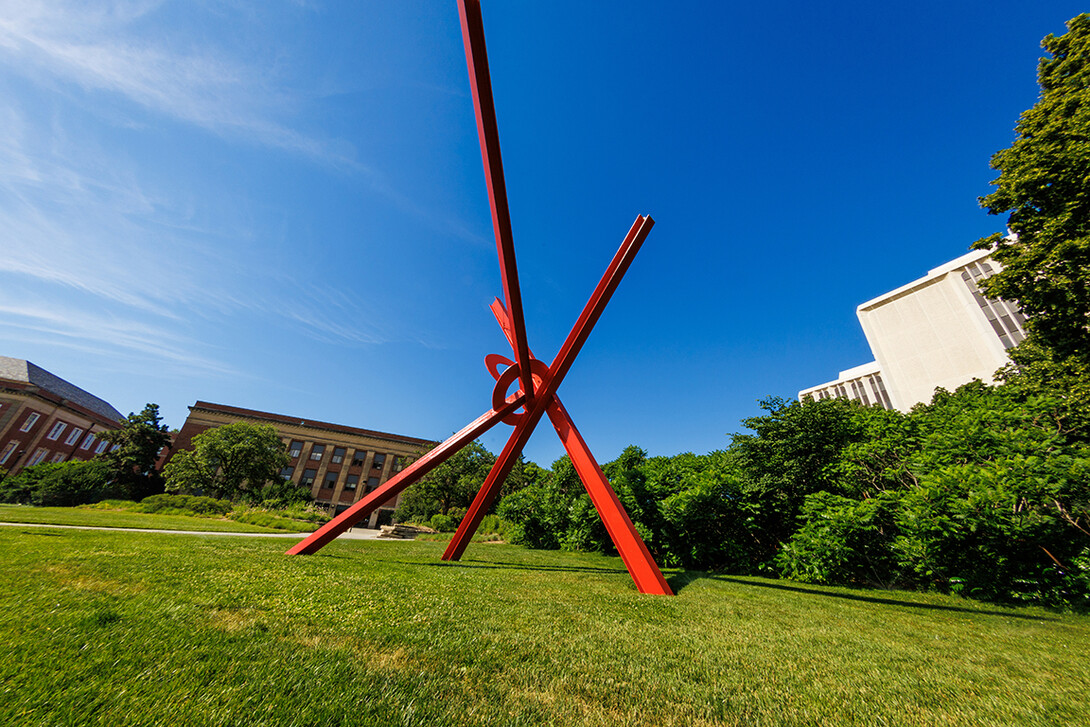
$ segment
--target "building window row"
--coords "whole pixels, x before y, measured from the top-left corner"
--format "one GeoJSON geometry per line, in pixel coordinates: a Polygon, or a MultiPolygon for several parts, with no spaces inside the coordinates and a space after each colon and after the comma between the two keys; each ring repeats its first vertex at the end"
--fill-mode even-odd
{"type": "Polygon", "coordinates": [[[877,403],[881,404],[885,409],[889,410],[893,408],[892,404],[883,381],[881,375],[876,373],[872,375],[864,377],[869,384],[873,393],[877,403]]]}
{"type": "Polygon", "coordinates": [[[852,399],[860,402],[867,406],[878,405],[888,410],[893,408],[880,374],[875,373],[845,382],[837,382],[825,388],[810,392],[802,398],[807,401],[819,401],[834,398],[852,399]],[[871,394],[866,393],[869,385],[871,394]]]}
{"type": "Polygon", "coordinates": [[[978,286],[979,281],[991,275],[993,271],[987,261],[970,263],[962,272],[961,276],[967,287],[982,310],[996,335],[1007,349],[1014,347],[1025,338],[1025,318],[1017,306],[1005,300],[989,298],[983,295],[978,286]]]}
{"type": "MultiPolygon", "coordinates": [[[[320,443],[314,443],[311,448],[308,459],[315,462],[320,462],[323,458],[328,445],[320,443]]],[[[348,449],[347,447],[334,446],[330,460],[330,464],[342,464],[346,460],[348,449]]],[[[293,439],[288,446],[288,454],[291,459],[298,459],[302,454],[305,442],[293,439]]],[[[351,459],[351,466],[363,466],[366,462],[367,450],[363,449],[354,449],[351,459]]],[[[384,467],[387,455],[383,453],[374,453],[371,468],[380,470],[384,467]]],[[[403,465],[402,457],[394,457],[392,469],[399,472],[403,465]]]]}

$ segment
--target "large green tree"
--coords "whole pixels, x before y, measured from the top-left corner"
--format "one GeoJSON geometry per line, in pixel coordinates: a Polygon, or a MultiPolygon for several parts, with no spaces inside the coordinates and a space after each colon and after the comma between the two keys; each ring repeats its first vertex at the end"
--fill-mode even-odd
{"type": "Polygon", "coordinates": [[[140,413],[130,413],[119,429],[101,433],[98,437],[114,445],[100,457],[109,466],[112,476],[125,496],[131,499],[138,500],[148,495],[162,491],[162,482],[155,468],[160,451],[169,444],[171,439],[167,426],[162,424],[158,404],[148,403],[140,413]]]}
{"type": "Polygon", "coordinates": [[[407,489],[403,495],[396,517],[402,521],[426,522],[436,514],[447,514],[452,508],[468,508],[495,461],[495,456],[478,442],[472,442],[457,452],[407,489]]]}
{"type": "Polygon", "coordinates": [[[209,429],[192,438],[193,449],[178,451],[163,469],[168,491],[207,495],[223,499],[233,499],[245,496],[260,498],[260,494],[268,482],[281,482],[280,472],[290,461],[283,444],[274,428],[267,425],[254,425],[240,422],[209,429]]]}
{"type": "Polygon", "coordinates": [[[1035,341],[1065,359],[1073,356],[1084,361],[1090,358],[1090,194],[1090,15],[1082,14],[1069,21],[1066,35],[1045,37],[1041,45],[1051,55],[1039,61],[1038,76],[1041,92],[1039,102],[1022,114],[1016,128],[1018,136],[1012,146],[993,155],[992,166],[1001,173],[993,183],[997,190],[980,201],[990,214],[1008,213],[1009,238],[997,233],[974,244],[979,249],[989,249],[1004,269],[983,283],[988,295],[1017,300],[1030,317],[1029,326],[1035,341]]]}

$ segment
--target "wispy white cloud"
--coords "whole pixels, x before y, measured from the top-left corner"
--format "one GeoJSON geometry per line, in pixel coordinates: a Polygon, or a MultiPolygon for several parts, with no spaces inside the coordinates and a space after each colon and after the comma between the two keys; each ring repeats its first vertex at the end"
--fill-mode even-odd
{"type": "Polygon", "coordinates": [[[159,362],[168,362],[203,374],[238,374],[232,366],[194,353],[195,342],[180,338],[168,329],[140,323],[128,318],[121,318],[83,311],[70,307],[53,305],[48,308],[0,302],[0,329],[7,329],[5,337],[12,338],[12,331],[24,331],[34,335],[47,334],[52,342],[59,343],[78,350],[100,353],[119,348],[145,356],[159,362]]]}
{"type": "MultiPolygon", "coordinates": [[[[260,146],[315,162],[316,168],[359,180],[372,194],[437,230],[479,243],[481,235],[398,192],[381,174],[357,161],[351,143],[302,131],[308,93],[293,87],[276,62],[248,57],[227,39],[176,31],[158,16],[179,7],[151,0],[0,0],[0,181],[0,331],[7,342],[37,340],[45,334],[58,345],[95,355],[136,357],[211,374],[237,374],[214,344],[195,333],[228,325],[260,327],[271,335],[302,336],[339,345],[366,346],[404,337],[362,298],[313,283],[317,272],[305,265],[286,268],[274,254],[292,246],[292,240],[266,240],[269,224],[259,213],[247,214],[246,193],[194,187],[200,182],[165,180],[128,141],[160,133],[164,120],[207,132],[213,144],[260,146]]],[[[260,4],[239,3],[223,11],[232,16],[261,13],[260,4]]]]}
{"type": "Polygon", "coordinates": [[[148,110],[222,134],[299,153],[355,171],[367,171],[354,158],[352,146],[343,140],[325,140],[304,134],[275,119],[276,114],[291,114],[299,99],[283,89],[266,69],[263,73],[257,64],[243,62],[215,46],[194,47],[161,33],[151,41],[144,35],[145,21],[160,7],[160,2],[78,2],[19,0],[0,4],[0,53],[11,61],[10,67],[26,73],[46,73],[58,82],[75,84],[87,91],[117,94],[148,110]]]}

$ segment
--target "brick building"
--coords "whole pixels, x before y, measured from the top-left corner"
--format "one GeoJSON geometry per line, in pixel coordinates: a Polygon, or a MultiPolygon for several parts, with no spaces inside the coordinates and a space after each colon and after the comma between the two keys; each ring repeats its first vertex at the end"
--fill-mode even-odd
{"type": "Polygon", "coordinates": [[[123,416],[107,402],[26,360],[0,356],[0,467],[13,474],[24,468],[44,462],[60,462],[72,460],[86,460],[105,451],[109,443],[97,438],[98,433],[119,428],[123,416]]]}
{"type": "MultiPolygon", "coordinates": [[[[198,401],[190,408],[190,413],[167,453],[160,460],[164,465],[173,452],[190,448],[194,436],[208,429],[230,423],[242,422],[275,427],[292,459],[282,474],[286,479],[309,489],[317,504],[339,513],[383,483],[399,470],[405,458],[418,455],[436,445],[433,441],[224,405],[198,401]]],[[[393,498],[376,509],[367,526],[372,527],[390,522],[400,498],[393,498]]]]}

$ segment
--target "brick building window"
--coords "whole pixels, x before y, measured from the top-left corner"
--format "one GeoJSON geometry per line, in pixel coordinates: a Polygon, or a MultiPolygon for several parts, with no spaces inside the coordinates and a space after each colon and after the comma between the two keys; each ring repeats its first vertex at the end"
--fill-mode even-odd
{"type": "Polygon", "coordinates": [[[97,445],[95,449],[95,454],[102,454],[105,450],[108,444],[108,442],[104,440],[100,440],[97,445]]]}
{"type": "Polygon", "coordinates": [[[379,483],[379,477],[368,477],[365,489],[365,493],[369,493],[378,487],[379,483]]]}
{"type": "Polygon", "coordinates": [[[342,463],[346,452],[346,449],[343,447],[336,447],[334,450],[333,455],[331,459],[331,463],[338,464],[342,463]]]}
{"type": "Polygon", "coordinates": [[[63,432],[66,427],[66,423],[57,421],[51,429],[47,436],[47,439],[52,440],[57,440],[63,432]]]}
{"type": "Polygon", "coordinates": [[[83,432],[82,428],[73,428],[69,435],[65,441],[65,445],[73,445],[77,443],[79,439],[83,432]]]}
{"type": "Polygon", "coordinates": [[[89,450],[95,438],[94,433],[88,432],[79,448],[83,450],[89,450]]]}
{"type": "Polygon", "coordinates": [[[62,452],[58,452],[52,457],[51,462],[54,463],[58,463],[62,462],[65,458],[65,454],[62,452]]]}
{"type": "Polygon", "coordinates": [[[286,480],[290,480],[292,476],[294,471],[294,467],[289,466],[282,469],[280,473],[281,477],[286,480]]]}
{"type": "Polygon", "coordinates": [[[35,452],[27,466],[33,466],[39,464],[45,457],[48,453],[48,450],[45,448],[38,448],[35,452]]]}
{"type": "Polygon", "coordinates": [[[359,475],[348,475],[346,479],[345,486],[344,490],[356,490],[358,485],[359,479],[359,475]]]}
{"type": "Polygon", "coordinates": [[[310,460],[319,461],[321,460],[324,454],[325,449],[325,445],[321,444],[314,444],[310,453],[310,460]]]}
{"type": "Polygon", "coordinates": [[[10,441],[4,448],[0,456],[0,465],[6,464],[12,453],[14,452],[18,445],[18,441],[10,441]]]}
{"type": "Polygon", "coordinates": [[[31,412],[28,416],[21,427],[19,431],[24,432],[28,432],[40,418],[40,414],[36,412],[31,412]]]}
{"type": "Polygon", "coordinates": [[[292,441],[289,450],[289,456],[293,459],[297,458],[300,456],[303,446],[303,442],[299,441],[292,441]]]}
{"type": "Polygon", "coordinates": [[[381,469],[385,462],[385,454],[379,453],[375,453],[373,461],[372,468],[377,469],[381,469]]]}
{"type": "Polygon", "coordinates": [[[338,476],[338,473],[334,472],[330,472],[325,475],[325,477],[321,487],[331,489],[335,488],[338,476]]]}
{"type": "Polygon", "coordinates": [[[317,470],[313,469],[305,469],[300,484],[301,486],[310,487],[312,486],[316,478],[317,470]]]}
{"type": "Polygon", "coordinates": [[[362,466],[366,459],[367,450],[357,449],[354,453],[352,462],[352,466],[362,466]]]}

